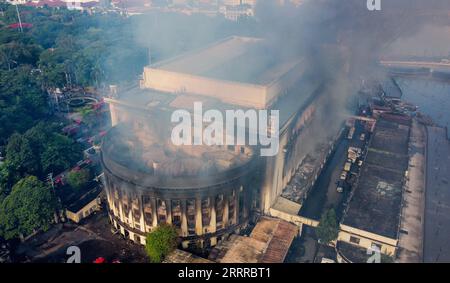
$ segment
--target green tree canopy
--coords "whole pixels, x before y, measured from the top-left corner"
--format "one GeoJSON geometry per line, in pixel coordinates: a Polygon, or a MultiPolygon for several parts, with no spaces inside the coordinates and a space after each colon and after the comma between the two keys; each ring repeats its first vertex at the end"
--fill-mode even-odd
{"type": "Polygon", "coordinates": [[[59,133],[61,129],[54,124],[41,122],[23,134],[31,143],[39,158],[40,164],[42,170],[41,175],[46,175],[51,172],[55,173],[59,173],[69,168],[73,164],[81,158],[81,146],[71,139],[59,133]]]}
{"type": "Polygon", "coordinates": [[[176,229],[172,226],[168,224],[162,224],[153,231],[148,234],[146,240],[146,246],[145,248],[148,256],[151,262],[155,263],[159,263],[172,251],[176,248],[177,244],[177,237],[178,235],[176,229]]]}
{"type": "Polygon", "coordinates": [[[0,184],[5,187],[1,190],[5,192],[18,180],[28,175],[32,175],[36,176],[42,180],[50,173],[58,174],[67,169],[81,158],[81,146],[71,139],[58,133],[59,128],[50,123],[41,122],[23,134],[15,133],[9,138],[6,148],[6,158],[5,162],[0,168],[0,184]]]}
{"type": "Polygon", "coordinates": [[[9,163],[11,167],[10,168],[15,171],[18,175],[22,175],[26,173],[33,174],[38,174],[40,171],[40,165],[38,157],[35,153],[29,140],[23,135],[16,133],[10,137],[6,150],[6,159],[9,163]]]}
{"type": "Polygon", "coordinates": [[[19,181],[13,188],[11,192],[0,205],[0,235],[6,239],[11,239],[16,237],[29,235],[35,231],[40,229],[46,231],[50,227],[57,204],[55,197],[50,188],[40,181],[34,176],[29,176],[19,181]]]}
{"type": "Polygon", "coordinates": [[[336,215],[334,209],[330,209],[322,215],[320,222],[316,230],[316,234],[319,239],[322,243],[327,244],[337,239],[339,231],[339,225],[336,219],[336,215]]]}
{"type": "Polygon", "coordinates": [[[83,169],[79,170],[74,170],[68,173],[67,177],[67,181],[69,185],[73,188],[78,190],[83,188],[91,179],[91,173],[86,169],[83,169]]]}
{"type": "Polygon", "coordinates": [[[22,66],[11,70],[0,70],[0,145],[3,145],[13,132],[17,132],[22,133],[34,125],[38,121],[46,117],[48,112],[47,95],[42,91],[32,70],[29,66],[22,66]]]}

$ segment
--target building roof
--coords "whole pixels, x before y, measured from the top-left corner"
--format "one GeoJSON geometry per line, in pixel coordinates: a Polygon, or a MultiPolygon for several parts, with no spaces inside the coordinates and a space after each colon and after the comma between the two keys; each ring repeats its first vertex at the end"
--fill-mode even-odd
{"type": "Polygon", "coordinates": [[[166,256],[166,257],[163,262],[164,263],[213,263],[212,261],[196,256],[186,251],[176,249],[166,256]]]}
{"type": "Polygon", "coordinates": [[[278,56],[273,56],[273,52],[268,51],[262,39],[256,38],[232,36],[219,41],[202,48],[155,64],[149,67],[168,71],[212,78],[214,79],[261,85],[266,85],[276,80],[303,60],[300,57],[295,60],[283,60],[278,56]]]}
{"type": "Polygon", "coordinates": [[[229,240],[224,241],[215,248],[218,252],[212,252],[217,256],[214,260],[223,263],[283,263],[290,246],[293,240],[298,233],[298,229],[296,225],[290,223],[283,220],[266,217],[261,217],[249,237],[240,236],[236,235],[232,235],[229,240]]]}
{"type": "Polygon", "coordinates": [[[106,102],[148,111],[165,109],[171,112],[175,109],[192,109],[193,102],[202,101],[204,111],[211,109],[222,111],[236,109],[268,109],[279,110],[281,129],[293,117],[304,110],[316,96],[319,83],[303,76],[307,65],[302,58],[285,58],[276,54],[272,50],[268,50],[263,39],[232,36],[209,45],[201,49],[186,53],[154,64],[145,68],[140,86],[119,92],[119,96],[105,99],[106,102]]]}
{"type": "MultiPolygon", "coordinates": [[[[138,109],[142,111],[147,111],[151,112],[157,110],[158,117],[162,117],[164,111],[170,114],[176,109],[185,109],[192,112],[194,102],[202,102],[203,113],[210,109],[218,110],[225,114],[225,110],[241,109],[245,111],[250,107],[238,106],[223,102],[213,97],[201,96],[200,95],[167,93],[158,91],[151,89],[142,89],[135,87],[119,93],[119,97],[113,97],[105,98],[105,102],[125,106],[123,107],[138,109]]],[[[275,102],[269,109],[279,110],[279,120],[280,130],[287,124],[290,119],[302,112],[316,97],[318,93],[318,83],[305,79],[301,79],[298,83],[298,87],[294,88],[275,102]]],[[[171,121],[169,115],[167,121],[171,121]]]]}
{"type": "Polygon", "coordinates": [[[63,204],[67,207],[67,210],[71,212],[76,213],[99,196],[102,191],[102,188],[99,183],[95,181],[91,181],[83,188],[75,192],[68,195],[61,196],[63,204]]]}
{"type": "Polygon", "coordinates": [[[408,152],[409,126],[385,118],[381,118],[376,125],[366,159],[362,168],[357,187],[355,189],[342,224],[346,225],[393,239],[397,239],[401,211],[402,191],[403,183],[408,164],[408,152]]]}

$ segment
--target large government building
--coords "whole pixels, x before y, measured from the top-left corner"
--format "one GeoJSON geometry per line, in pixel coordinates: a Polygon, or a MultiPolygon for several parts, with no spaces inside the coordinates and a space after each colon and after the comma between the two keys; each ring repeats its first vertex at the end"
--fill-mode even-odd
{"type": "Polygon", "coordinates": [[[268,51],[264,40],[244,37],[230,37],[195,51],[146,67],[139,87],[118,91],[105,100],[110,104],[112,128],[104,139],[102,147],[102,164],[104,168],[109,212],[112,223],[122,234],[136,242],[144,244],[146,234],[163,222],[177,226],[184,248],[195,247],[206,248],[214,245],[226,236],[243,228],[258,215],[267,214],[307,153],[312,135],[308,126],[314,118],[319,104],[327,102],[318,90],[320,84],[308,76],[306,61],[301,58],[293,59],[275,55],[268,51]],[[175,146],[171,141],[171,115],[175,109],[184,109],[192,113],[194,102],[202,102],[203,110],[214,109],[221,111],[232,109],[274,109],[280,111],[280,138],[278,155],[271,157],[261,157],[257,146],[225,146],[187,145],[175,146]]]}

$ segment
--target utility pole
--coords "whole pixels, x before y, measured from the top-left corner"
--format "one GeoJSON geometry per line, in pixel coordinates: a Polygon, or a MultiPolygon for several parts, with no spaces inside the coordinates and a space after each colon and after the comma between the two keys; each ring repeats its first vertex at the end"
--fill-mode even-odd
{"type": "Polygon", "coordinates": [[[20,15],[18,8],[18,4],[17,3],[15,4],[18,20],[19,22],[20,32],[23,33],[23,29],[21,20],[20,15]]]}
{"type": "Polygon", "coordinates": [[[53,191],[54,189],[54,183],[53,176],[53,172],[52,172],[48,174],[47,181],[49,181],[51,184],[53,191]]]}

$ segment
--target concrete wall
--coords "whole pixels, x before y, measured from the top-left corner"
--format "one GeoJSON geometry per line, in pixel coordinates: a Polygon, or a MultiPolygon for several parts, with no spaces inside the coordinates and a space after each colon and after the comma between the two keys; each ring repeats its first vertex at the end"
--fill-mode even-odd
{"type": "Polygon", "coordinates": [[[304,224],[308,226],[315,227],[319,226],[319,221],[307,218],[297,215],[290,214],[273,208],[270,208],[269,213],[270,216],[279,218],[291,223],[301,227],[304,224]]]}
{"type": "Polygon", "coordinates": [[[202,247],[207,240],[212,247],[224,235],[238,230],[247,224],[250,214],[250,208],[253,197],[251,181],[244,177],[237,180],[227,182],[219,186],[213,186],[202,189],[159,189],[148,187],[144,188],[113,175],[105,166],[106,193],[111,221],[118,230],[126,237],[136,242],[145,244],[145,235],[162,223],[174,224],[178,229],[183,242],[183,246],[187,247],[189,243],[202,247]]]}
{"type": "Polygon", "coordinates": [[[96,198],[89,203],[79,211],[77,212],[73,212],[66,210],[66,217],[72,221],[76,223],[78,223],[82,220],[90,215],[95,211],[99,211],[100,209],[99,202],[100,202],[99,198],[96,198]]]}
{"type": "Polygon", "coordinates": [[[307,130],[303,131],[295,137],[294,144],[289,150],[291,151],[289,158],[286,158],[286,154],[283,149],[287,146],[289,140],[297,129],[298,130],[303,127],[307,127],[307,124],[313,119],[315,110],[315,102],[305,109],[302,114],[287,123],[287,128],[280,134],[279,147],[279,153],[275,156],[266,159],[266,164],[263,185],[261,192],[262,210],[264,213],[268,213],[270,208],[275,202],[277,198],[288,183],[296,170],[308,152],[304,150],[303,143],[308,134],[307,130]]]}
{"type": "Polygon", "coordinates": [[[225,103],[238,105],[239,106],[263,109],[266,107],[267,100],[266,95],[266,88],[258,85],[240,83],[217,80],[213,79],[168,71],[146,67],[144,70],[144,78],[143,87],[153,89],[160,91],[172,93],[188,93],[202,95],[216,98],[225,103]]]}
{"type": "Polygon", "coordinates": [[[266,102],[269,106],[278,99],[282,95],[288,91],[292,86],[300,80],[304,73],[306,69],[306,67],[302,60],[301,60],[295,64],[293,68],[286,73],[282,75],[279,79],[273,82],[267,86],[266,95],[266,102]]]}
{"type": "Polygon", "coordinates": [[[389,238],[379,235],[362,230],[356,228],[341,224],[340,227],[340,231],[338,236],[338,240],[342,241],[358,246],[362,248],[367,249],[371,248],[373,244],[381,245],[381,253],[392,256],[395,256],[397,247],[397,240],[389,238]],[[349,240],[352,236],[359,239],[359,243],[354,243],[349,240]]]}

